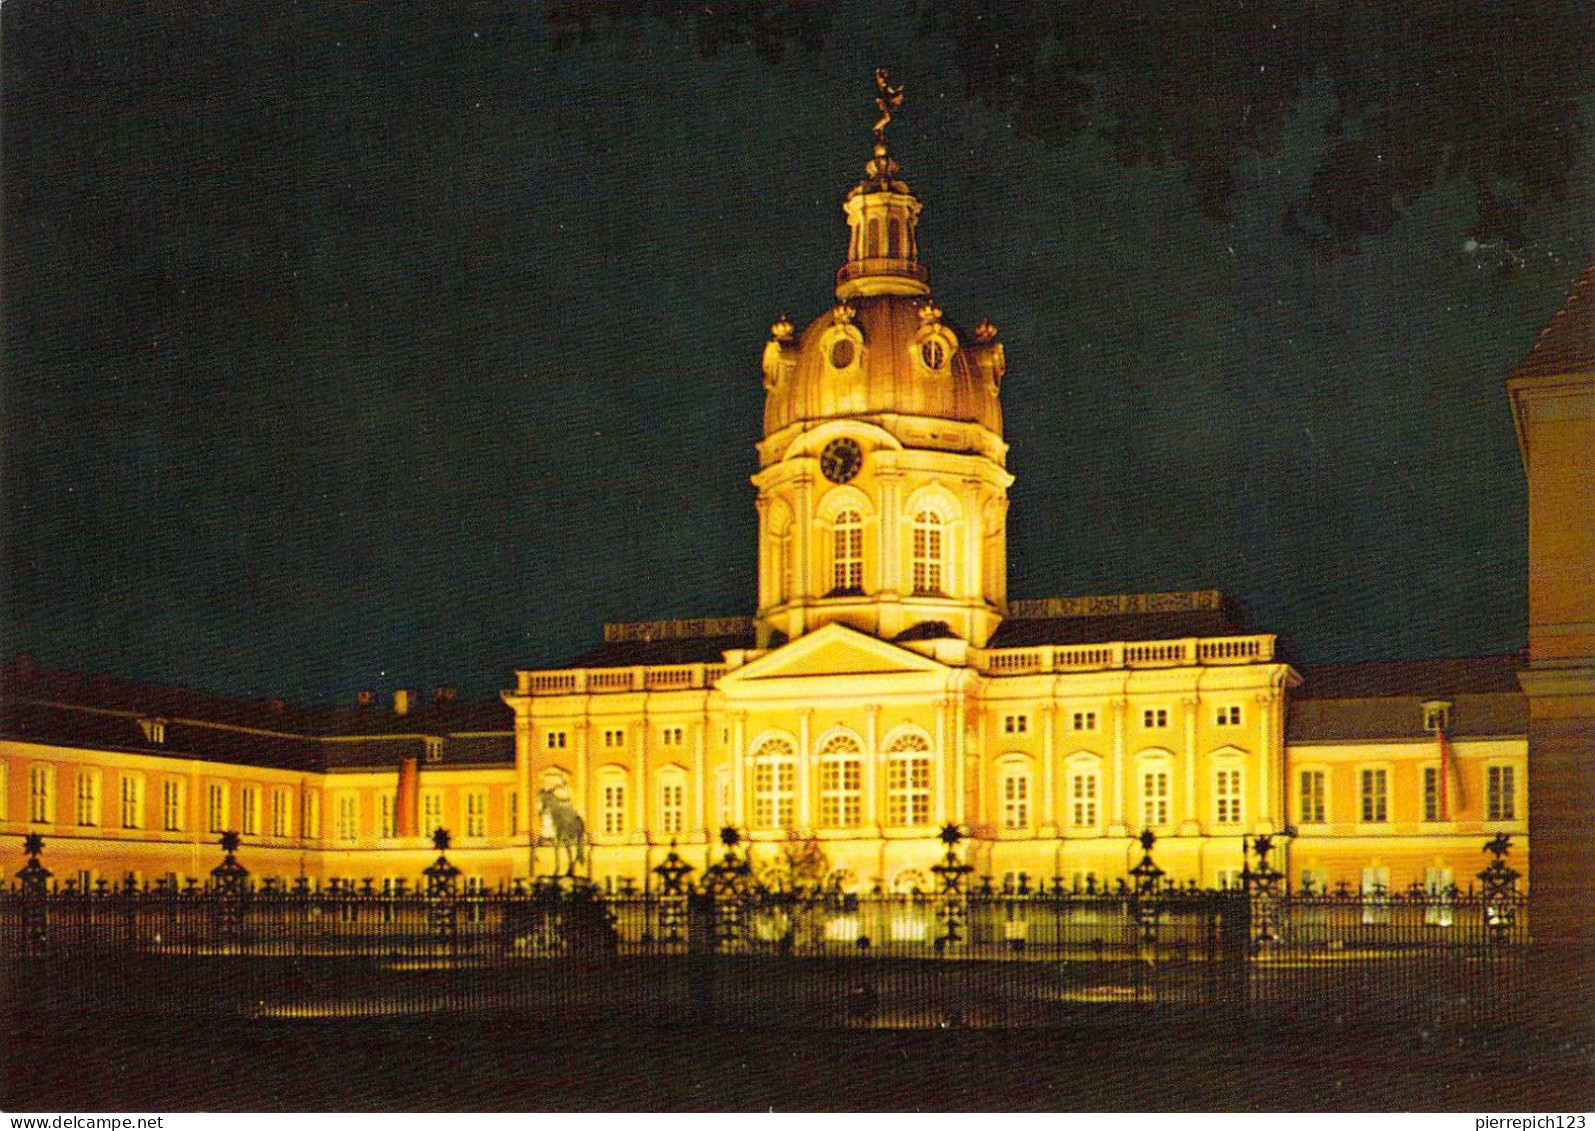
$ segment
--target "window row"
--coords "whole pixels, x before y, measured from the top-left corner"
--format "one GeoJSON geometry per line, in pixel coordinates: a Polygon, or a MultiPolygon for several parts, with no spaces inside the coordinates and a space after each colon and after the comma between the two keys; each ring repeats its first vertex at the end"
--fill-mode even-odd
{"type": "MultiPolygon", "coordinates": [[[[929,741],[919,734],[905,733],[891,741],[884,752],[885,820],[892,827],[922,826],[932,822],[932,766],[929,741]]],[[[863,749],[851,735],[834,735],[818,751],[818,825],[827,828],[849,828],[865,823],[863,749]]],[[[761,744],[752,757],[752,802],[749,820],[758,829],[783,829],[797,825],[797,754],[792,744],[784,739],[771,739],[761,744]]]]}
{"type": "MultiPolygon", "coordinates": [[[[1064,824],[1076,829],[1095,829],[1101,826],[1103,815],[1100,802],[1102,793],[1101,772],[1096,769],[1077,768],[1068,770],[1065,775],[1064,824]]],[[[1033,793],[1030,768],[1014,766],[999,771],[998,794],[1001,826],[1010,830],[1028,829],[1032,824],[1031,800],[1033,793]]],[[[1140,822],[1145,827],[1165,827],[1171,823],[1171,771],[1163,767],[1144,768],[1139,776],[1140,822]]],[[[1216,825],[1239,825],[1243,820],[1243,771],[1237,767],[1215,770],[1213,781],[1213,820],[1216,825]]]]}
{"type": "MultiPolygon", "coordinates": [[[[1170,724],[1170,711],[1166,708],[1146,708],[1141,710],[1140,717],[1142,729],[1167,729],[1170,724]]],[[[1001,731],[1006,734],[1028,734],[1031,728],[1030,715],[1026,713],[1006,713],[1001,716],[1001,731]]],[[[1069,729],[1082,732],[1098,730],[1098,713],[1094,711],[1072,711],[1067,713],[1069,729]]],[[[1215,708],[1214,722],[1217,727],[1238,727],[1242,725],[1242,708],[1237,705],[1223,705],[1215,708]]]]}
{"type": "MultiPolygon", "coordinates": [[[[113,793],[106,798],[106,772],[95,767],[69,771],[70,822],[84,828],[111,827],[132,830],[148,828],[153,817],[161,831],[182,832],[190,828],[188,779],[163,776],[159,783],[158,810],[152,814],[146,807],[146,776],[132,771],[111,774],[113,793]]],[[[293,836],[293,810],[301,804],[300,826],[306,836],[319,836],[319,798],[307,792],[302,803],[297,803],[295,789],[248,784],[237,786],[236,830],[234,824],[233,787],[226,783],[205,782],[201,827],[207,832],[237,831],[246,836],[293,836]]],[[[36,763],[28,769],[28,822],[55,825],[60,819],[57,802],[57,766],[36,763]]],[[[4,793],[4,767],[0,765],[0,793],[4,793]]]]}
{"type": "MultiPolygon", "coordinates": [[[[911,527],[911,578],[915,595],[943,596],[947,571],[946,551],[948,544],[945,519],[935,511],[926,509],[914,514],[911,527]]],[[[863,515],[856,509],[844,509],[837,514],[832,522],[831,543],[831,592],[836,595],[862,594],[864,590],[865,545],[863,515]]],[[[790,597],[789,571],[783,562],[780,601],[790,597]]]]}
{"type": "MultiPolygon", "coordinates": [[[[1454,762],[1450,767],[1423,766],[1420,773],[1421,795],[1419,802],[1422,822],[1449,821],[1470,804],[1454,762]]],[[[1366,824],[1388,823],[1392,820],[1391,770],[1381,767],[1363,767],[1356,771],[1357,803],[1354,820],[1366,824]]],[[[1517,767],[1509,765],[1491,765],[1484,769],[1485,794],[1482,807],[1484,819],[1490,821],[1511,821],[1519,818],[1517,767]]],[[[1330,811],[1328,797],[1328,771],[1320,769],[1303,769],[1298,774],[1298,820],[1305,825],[1328,823],[1330,811]]]]}

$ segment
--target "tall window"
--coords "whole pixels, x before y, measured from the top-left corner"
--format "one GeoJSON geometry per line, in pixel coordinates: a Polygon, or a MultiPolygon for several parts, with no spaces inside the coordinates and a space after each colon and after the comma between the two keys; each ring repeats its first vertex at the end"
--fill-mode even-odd
{"type": "Polygon", "coordinates": [[[1361,790],[1361,820],[1365,823],[1380,823],[1388,820],[1388,778],[1387,771],[1383,769],[1363,769],[1360,774],[1361,790]]]}
{"type": "Polygon", "coordinates": [[[895,826],[912,826],[929,824],[931,820],[931,765],[928,742],[920,735],[911,733],[900,736],[892,742],[888,750],[887,780],[888,823],[895,826]]]}
{"type": "Polygon", "coordinates": [[[785,740],[773,739],[763,743],[754,759],[754,826],[761,828],[785,828],[794,824],[796,763],[793,748],[785,740]]]}
{"type": "Polygon", "coordinates": [[[679,773],[670,773],[662,778],[660,786],[660,830],[667,834],[679,834],[684,830],[685,818],[685,781],[679,773]]]}
{"type": "Polygon", "coordinates": [[[167,831],[182,831],[185,826],[184,800],[185,784],[180,778],[166,778],[162,784],[162,807],[163,829],[167,831]]]}
{"type": "Polygon", "coordinates": [[[849,509],[837,514],[833,527],[833,588],[841,592],[861,592],[863,587],[863,533],[862,520],[859,512],[849,509]]]}
{"type": "Polygon", "coordinates": [[[1003,773],[1000,783],[1003,828],[1014,830],[1027,828],[1029,824],[1030,778],[1028,772],[1020,768],[1012,768],[1003,773]]]}
{"type": "Polygon", "coordinates": [[[623,778],[613,777],[603,782],[601,789],[601,812],[603,833],[609,836],[622,835],[626,830],[626,786],[623,778]]]}
{"type": "Polygon", "coordinates": [[[944,541],[943,518],[938,514],[929,510],[920,512],[915,516],[913,528],[913,581],[915,594],[940,594],[943,590],[943,553],[944,541]]]}
{"type": "Polygon", "coordinates": [[[120,780],[121,826],[128,829],[143,828],[144,790],[144,780],[141,774],[123,774],[120,780]]]}
{"type": "Polygon", "coordinates": [[[506,792],[506,835],[513,837],[518,833],[519,821],[519,794],[516,789],[512,788],[506,792]]]}
{"type": "Polygon", "coordinates": [[[381,791],[378,796],[379,804],[379,838],[393,838],[396,834],[396,795],[387,791],[381,791]]]}
{"type": "Polygon", "coordinates": [[[273,789],[271,796],[270,823],[269,829],[271,836],[280,838],[289,836],[290,791],[284,788],[273,789]]]}
{"type": "Polygon", "coordinates": [[[353,793],[343,793],[338,798],[336,833],[339,841],[352,842],[358,838],[358,796],[353,793]]]}
{"type": "Polygon", "coordinates": [[[1440,767],[1423,767],[1422,774],[1423,796],[1423,820],[1429,822],[1441,820],[1440,805],[1440,767]]]}
{"type": "Polygon", "coordinates": [[[241,802],[241,831],[243,835],[255,836],[260,832],[260,799],[259,788],[253,785],[246,785],[241,788],[240,796],[241,802]]]}
{"type": "Polygon", "coordinates": [[[302,803],[302,819],[301,823],[302,835],[306,838],[315,839],[321,837],[321,797],[318,791],[306,789],[303,794],[302,803]]]}
{"type": "Polygon", "coordinates": [[[465,792],[465,836],[474,838],[486,836],[486,817],[487,799],[485,790],[473,789],[465,792]]]}
{"type": "Polygon", "coordinates": [[[1303,770],[1300,775],[1300,823],[1305,824],[1319,824],[1324,822],[1326,817],[1326,787],[1325,772],[1317,770],[1303,770]]]}
{"type": "Polygon", "coordinates": [[[30,767],[29,784],[29,821],[37,823],[53,823],[55,815],[54,786],[55,776],[53,767],[41,764],[30,767]]]}
{"type": "Polygon", "coordinates": [[[437,830],[443,827],[443,798],[440,790],[423,790],[421,794],[422,818],[422,836],[429,837],[437,830]]]}
{"type": "Polygon", "coordinates": [[[76,812],[77,824],[81,826],[98,826],[101,822],[101,776],[99,770],[80,770],[77,775],[76,812]]]}
{"type": "Polygon", "coordinates": [[[860,823],[862,815],[862,763],[858,743],[848,735],[837,735],[828,740],[820,752],[820,826],[827,828],[853,827],[860,823]]]}
{"type": "Polygon", "coordinates": [[[1221,769],[1216,772],[1215,793],[1216,811],[1215,815],[1217,824],[1236,824],[1242,820],[1242,771],[1238,769],[1221,769]]]}
{"type": "Polygon", "coordinates": [[[1075,770],[1070,775],[1070,824],[1077,828],[1094,828],[1099,824],[1098,807],[1098,774],[1093,770],[1075,770]]]}
{"type": "Polygon", "coordinates": [[[207,832],[218,833],[227,831],[228,813],[227,785],[217,782],[210,782],[207,789],[207,832]]]}
{"type": "Polygon", "coordinates": [[[1490,766],[1487,772],[1487,819],[1493,821],[1507,821],[1516,819],[1515,800],[1515,772],[1513,766],[1490,766]]]}
{"type": "Polygon", "coordinates": [[[1169,774],[1167,770],[1160,769],[1144,771],[1142,776],[1143,824],[1149,827],[1166,826],[1169,822],[1169,774]]]}

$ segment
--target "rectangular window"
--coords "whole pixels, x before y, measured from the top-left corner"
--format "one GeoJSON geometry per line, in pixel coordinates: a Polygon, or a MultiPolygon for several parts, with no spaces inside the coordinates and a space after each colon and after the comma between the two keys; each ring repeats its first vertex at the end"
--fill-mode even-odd
{"type": "Polygon", "coordinates": [[[1360,774],[1361,788],[1361,820],[1365,823],[1380,823],[1388,820],[1387,771],[1383,769],[1363,769],[1360,774]]]}
{"type": "Polygon", "coordinates": [[[1076,731],[1094,731],[1097,726],[1097,717],[1094,711],[1073,712],[1072,721],[1072,729],[1076,731]]]}
{"type": "Polygon", "coordinates": [[[1241,726],[1241,707],[1237,705],[1226,705],[1218,708],[1217,712],[1216,725],[1223,727],[1228,726],[1241,726]]]}
{"type": "Polygon", "coordinates": [[[888,822],[895,826],[927,825],[930,821],[931,764],[929,758],[894,758],[888,761],[888,822]]]}
{"type": "Polygon", "coordinates": [[[224,783],[213,782],[208,784],[207,795],[207,832],[218,833],[227,831],[228,815],[228,801],[227,788],[224,783]]]}
{"type": "Polygon", "coordinates": [[[144,778],[139,774],[124,774],[120,780],[121,826],[127,829],[142,829],[144,822],[144,778]]]}
{"type": "Polygon", "coordinates": [[[1073,773],[1070,778],[1070,814],[1072,826],[1078,828],[1095,828],[1098,824],[1098,776],[1095,772],[1083,771],[1073,773]]]}
{"type": "Polygon", "coordinates": [[[485,791],[475,789],[465,792],[465,836],[475,838],[484,837],[486,833],[486,810],[487,800],[485,791]]]}
{"type": "Polygon", "coordinates": [[[563,730],[551,730],[545,733],[545,748],[551,750],[567,748],[567,732],[563,730]]]}
{"type": "Polygon", "coordinates": [[[301,825],[303,837],[317,840],[321,835],[321,798],[319,792],[307,789],[303,792],[302,805],[303,809],[301,825]]]}
{"type": "Polygon", "coordinates": [[[785,759],[759,759],[754,764],[754,824],[760,828],[785,828],[794,824],[794,811],[795,762],[785,759]]]}
{"type": "Polygon", "coordinates": [[[1513,766],[1490,766],[1487,772],[1487,819],[1493,821],[1508,821],[1516,819],[1515,796],[1515,772],[1513,766]]]}
{"type": "Polygon", "coordinates": [[[1216,823],[1223,825],[1240,823],[1242,819],[1242,771],[1238,769],[1219,769],[1216,774],[1215,792],[1216,806],[1216,823]]]}
{"type": "Polygon", "coordinates": [[[1390,880],[1388,867],[1370,866],[1362,869],[1361,893],[1362,907],[1362,923],[1367,924],[1389,923],[1390,919],[1390,880]]]}
{"type": "Polygon", "coordinates": [[[284,838],[289,835],[291,795],[287,789],[277,788],[272,791],[270,813],[270,836],[284,838]]]}
{"type": "Polygon", "coordinates": [[[1013,830],[1026,828],[1029,823],[1029,776],[1021,773],[1010,773],[1002,779],[1003,824],[1005,828],[1013,830]]]}
{"type": "Polygon", "coordinates": [[[1303,770],[1300,775],[1300,823],[1305,824],[1322,824],[1326,818],[1326,777],[1324,771],[1314,770],[1303,770]]]}
{"type": "Polygon", "coordinates": [[[517,790],[511,788],[506,793],[507,816],[506,821],[506,834],[512,837],[517,834],[519,823],[518,814],[519,806],[518,801],[519,795],[517,790]]]}
{"type": "Polygon", "coordinates": [[[626,810],[625,784],[617,781],[604,784],[602,788],[602,825],[604,833],[611,836],[622,834],[625,830],[626,810]]]}
{"type": "Polygon", "coordinates": [[[1453,874],[1451,869],[1442,867],[1430,867],[1425,870],[1424,886],[1425,902],[1424,924],[1447,927],[1452,925],[1453,874]]]}
{"type": "Polygon", "coordinates": [[[607,729],[603,731],[603,745],[608,748],[617,748],[625,746],[625,729],[616,729],[607,729]]]}
{"type": "Polygon", "coordinates": [[[664,727],[661,733],[661,745],[679,747],[683,745],[684,737],[684,729],[680,727],[664,727]]]}
{"type": "Polygon", "coordinates": [[[1151,729],[1166,728],[1168,724],[1168,713],[1164,708],[1143,710],[1143,727],[1151,729]]]}
{"type": "Polygon", "coordinates": [[[163,828],[167,831],[182,831],[186,823],[184,809],[185,784],[181,779],[167,778],[162,782],[162,804],[163,828]]]}
{"type": "Polygon", "coordinates": [[[396,836],[396,820],[397,812],[396,795],[384,790],[379,792],[379,838],[390,839],[396,836]]]}
{"type": "Polygon", "coordinates": [[[660,814],[661,830],[668,834],[678,834],[683,831],[685,811],[685,784],[679,781],[667,781],[661,784],[660,803],[660,814]]]}
{"type": "Polygon", "coordinates": [[[1165,770],[1150,770],[1143,773],[1142,782],[1143,804],[1143,824],[1148,827],[1167,826],[1169,819],[1169,773],[1165,770]]]}
{"type": "Polygon", "coordinates": [[[421,791],[422,822],[421,835],[430,838],[435,831],[443,827],[443,796],[440,790],[433,789],[421,791]]]}
{"type": "Polygon", "coordinates": [[[246,785],[241,788],[241,834],[254,837],[260,833],[260,799],[258,786],[246,785]]]}
{"type": "Polygon", "coordinates": [[[80,770],[77,776],[76,812],[77,824],[81,826],[98,826],[101,822],[101,776],[99,770],[80,770]]]}
{"type": "Polygon", "coordinates": [[[861,820],[861,761],[855,758],[834,758],[821,762],[821,806],[820,823],[823,828],[855,827],[861,820]]]}
{"type": "Polygon", "coordinates": [[[29,821],[36,823],[53,823],[55,815],[54,790],[55,774],[53,767],[40,764],[30,767],[29,784],[29,821]]]}
{"type": "Polygon", "coordinates": [[[428,763],[435,763],[442,760],[444,747],[444,742],[442,738],[437,736],[427,736],[423,738],[424,761],[428,763]]]}
{"type": "Polygon", "coordinates": [[[342,793],[338,799],[336,822],[336,835],[339,840],[345,842],[353,842],[357,840],[359,832],[359,820],[358,795],[351,793],[342,793]]]}
{"type": "Polygon", "coordinates": [[[1028,732],[1028,724],[1029,720],[1027,715],[1021,714],[1017,715],[1008,715],[1004,717],[1004,732],[1010,734],[1023,734],[1028,732]]]}
{"type": "Polygon", "coordinates": [[[1422,774],[1423,797],[1422,804],[1424,821],[1432,822],[1441,820],[1440,805],[1440,785],[1441,781],[1439,767],[1423,767],[1422,774]]]}

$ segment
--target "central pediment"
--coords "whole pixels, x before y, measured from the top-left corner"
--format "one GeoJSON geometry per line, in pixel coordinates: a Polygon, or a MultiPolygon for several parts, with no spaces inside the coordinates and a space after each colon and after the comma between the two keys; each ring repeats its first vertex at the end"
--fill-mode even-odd
{"type": "Polygon", "coordinates": [[[945,677],[951,670],[947,665],[841,624],[832,623],[803,636],[722,677],[717,686],[725,692],[737,686],[779,680],[816,678],[908,675],[945,677]]]}

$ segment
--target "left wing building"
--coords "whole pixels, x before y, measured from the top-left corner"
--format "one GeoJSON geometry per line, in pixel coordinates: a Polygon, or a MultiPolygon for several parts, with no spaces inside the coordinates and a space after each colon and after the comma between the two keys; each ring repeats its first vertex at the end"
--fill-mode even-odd
{"type": "Polygon", "coordinates": [[[1218,591],[1010,600],[1007,575],[1008,449],[1003,437],[1004,346],[989,319],[964,332],[935,302],[918,242],[920,208],[879,131],[863,180],[845,196],[846,248],[829,304],[802,329],[781,316],[763,347],[764,421],[757,447],[758,588],[753,616],[610,624],[594,649],[559,670],[520,671],[499,702],[463,703],[445,691],[335,708],[248,701],[7,664],[0,689],[0,829],[10,841],[41,832],[58,882],[203,877],[219,858],[218,834],[239,832],[244,863],[257,878],[413,882],[433,856],[430,832],[445,827],[468,886],[495,886],[555,868],[555,828],[585,827],[585,870],[606,888],[644,887],[672,845],[702,868],[726,825],[745,831],[759,867],[850,889],[929,890],[943,825],[961,827],[975,871],[1000,883],[1110,884],[1129,873],[1144,829],[1158,835],[1158,862],[1178,883],[1235,884],[1248,836],[1279,835],[1292,886],[1367,891],[1468,886],[1486,838],[1528,830],[1527,702],[1517,680],[1524,656],[1314,665],[1290,662],[1279,642],[1218,591]]]}

